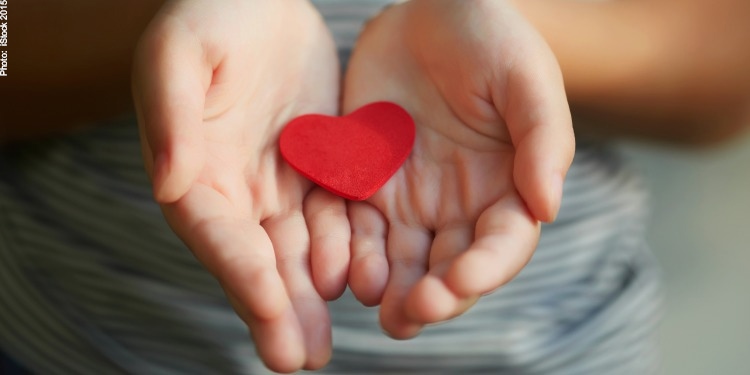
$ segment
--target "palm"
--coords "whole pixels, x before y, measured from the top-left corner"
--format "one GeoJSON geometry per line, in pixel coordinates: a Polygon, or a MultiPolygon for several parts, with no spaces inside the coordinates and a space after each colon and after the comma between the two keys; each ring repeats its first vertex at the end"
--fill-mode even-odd
{"type": "MultiPolygon", "coordinates": [[[[204,134],[206,153],[205,164],[186,194],[174,203],[161,206],[170,224],[200,260],[219,280],[240,316],[250,327],[261,355],[294,354],[295,343],[280,343],[275,347],[264,342],[263,337],[281,336],[294,337],[299,341],[316,341],[307,347],[326,349],[325,338],[315,337],[303,338],[314,327],[325,326],[328,319],[325,303],[314,289],[309,261],[310,236],[304,214],[304,200],[312,189],[311,185],[283,163],[279,158],[274,141],[281,123],[272,123],[267,119],[242,131],[234,121],[218,118],[202,125],[210,130],[204,134]],[[242,133],[258,133],[269,132],[268,144],[257,145],[257,138],[242,133]]],[[[312,201],[326,199],[319,194],[309,194],[312,201]]],[[[319,357],[319,353],[307,353],[311,357],[319,357]]],[[[285,358],[278,363],[290,362],[285,358]]],[[[298,112],[289,112],[291,117],[298,112]]]]}
{"type": "MultiPolygon", "coordinates": [[[[531,256],[539,234],[538,216],[546,219],[542,208],[536,216],[530,211],[546,204],[538,189],[528,189],[523,169],[534,170],[524,158],[517,125],[520,110],[503,108],[499,101],[525,107],[537,104],[512,82],[515,72],[502,67],[503,61],[524,58],[513,54],[521,43],[535,40],[526,36],[504,37],[511,27],[516,35],[529,26],[494,21],[508,12],[500,8],[477,8],[474,2],[425,0],[392,9],[370,23],[359,41],[347,76],[344,107],[347,111],[371,101],[388,100],[401,104],[412,114],[417,125],[417,135],[413,151],[404,165],[380,191],[365,203],[352,203],[349,210],[353,234],[353,260],[350,283],[355,294],[366,304],[381,303],[381,325],[395,337],[410,337],[417,333],[423,324],[447,319],[461,313],[480,295],[491,291],[514,276],[531,256]],[[454,22],[457,18],[480,29],[484,38],[475,40],[472,34],[460,32],[467,26],[454,22]],[[503,60],[497,60],[487,46],[500,47],[503,60]],[[409,16],[419,11],[418,21],[409,16]]],[[[564,103],[564,95],[558,82],[551,81],[551,96],[564,103]]],[[[554,59],[536,62],[542,66],[555,68],[554,59]]],[[[535,47],[545,51],[543,42],[535,47]]]]}
{"type": "Polygon", "coordinates": [[[283,371],[321,367],[330,357],[330,327],[325,298],[335,298],[344,288],[348,258],[348,228],[344,201],[316,188],[281,160],[277,147],[280,130],[292,118],[309,112],[335,114],[338,110],[338,64],[333,43],[324,25],[309,3],[254,1],[216,4],[198,0],[182,1],[169,4],[143,41],[140,62],[147,65],[156,60],[157,68],[136,66],[135,97],[139,103],[146,164],[153,177],[156,196],[170,225],[201,262],[216,276],[237,311],[250,328],[261,356],[272,369],[283,371]],[[148,54],[153,50],[159,51],[156,57],[148,54]],[[171,44],[161,46],[164,39],[171,44]]]}

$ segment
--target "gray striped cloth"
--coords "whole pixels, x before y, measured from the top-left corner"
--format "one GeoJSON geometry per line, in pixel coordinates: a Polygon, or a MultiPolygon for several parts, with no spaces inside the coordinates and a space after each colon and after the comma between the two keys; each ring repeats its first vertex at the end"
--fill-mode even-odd
{"type": "MultiPolygon", "coordinates": [[[[233,313],[216,281],[207,273],[169,229],[152,197],[141,161],[137,130],[132,114],[103,123],[92,130],[56,139],[0,148],[0,348],[38,374],[269,374],[257,358],[243,323],[233,313]]],[[[335,356],[323,374],[394,373],[451,374],[650,374],[659,371],[655,333],[661,310],[660,272],[643,239],[648,203],[643,184],[616,155],[599,145],[580,145],[564,188],[564,198],[558,221],[543,228],[541,241],[532,260],[516,279],[496,292],[485,297],[465,315],[447,323],[430,327],[414,340],[396,341],[386,337],[378,327],[377,310],[362,307],[349,292],[331,305],[335,356]]],[[[386,1],[319,0],[318,4],[346,55],[364,19],[380,9],[386,1]]]]}

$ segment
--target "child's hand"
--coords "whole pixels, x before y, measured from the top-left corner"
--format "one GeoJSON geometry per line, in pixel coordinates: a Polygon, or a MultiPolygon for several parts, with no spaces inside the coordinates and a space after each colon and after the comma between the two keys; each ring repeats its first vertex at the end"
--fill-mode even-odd
{"type": "Polygon", "coordinates": [[[271,370],[284,371],[322,367],[330,357],[331,343],[330,320],[324,299],[336,298],[345,288],[349,257],[348,242],[350,233],[344,201],[316,188],[281,160],[277,148],[279,130],[292,118],[307,112],[334,114],[338,113],[339,67],[332,40],[319,15],[306,0],[253,0],[235,1],[181,0],[168,3],[148,28],[139,46],[134,73],[134,95],[139,117],[146,166],[152,178],[155,196],[172,228],[219,281],[240,316],[249,326],[259,353],[271,370]]]}
{"type": "Polygon", "coordinates": [[[483,294],[491,292],[514,277],[529,260],[538,241],[540,221],[553,221],[559,208],[563,180],[574,154],[574,136],[559,67],[549,48],[533,29],[504,1],[416,0],[391,8],[369,23],[357,44],[346,79],[344,109],[346,113],[372,101],[387,100],[401,104],[416,118],[417,137],[413,153],[393,178],[369,201],[350,203],[349,212],[352,228],[352,261],[348,285],[365,305],[381,303],[380,320],[385,330],[398,339],[415,336],[424,324],[450,319],[464,312],[483,294]]]}

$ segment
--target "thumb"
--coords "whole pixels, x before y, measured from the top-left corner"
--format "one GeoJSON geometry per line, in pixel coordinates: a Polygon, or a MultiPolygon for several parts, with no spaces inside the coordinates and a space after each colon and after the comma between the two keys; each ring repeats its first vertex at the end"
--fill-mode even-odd
{"type": "MultiPolygon", "coordinates": [[[[493,97],[506,99],[494,102],[503,104],[497,108],[506,121],[516,152],[514,163],[514,181],[517,188],[532,214],[537,220],[549,222],[556,218],[561,203],[563,181],[572,162],[575,150],[575,140],[570,112],[559,67],[550,50],[537,48],[530,55],[520,59],[508,72],[504,95],[493,93],[493,97]]],[[[498,85],[492,85],[495,90],[499,89],[498,85]]]]}
{"type": "Polygon", "coordinates": [[[135,56],[133,75],[133,94],[140,130],[145,166],[152,180],[155,200],[160,203],[172,203],[185,195],[204,165],[205,153],[201,128],[203,119],[205,96],[211,80],[212,68],[205,59],[201,44],[192,34],[171,29],[155,27],[147,30],[140,42],[135,56]]]}

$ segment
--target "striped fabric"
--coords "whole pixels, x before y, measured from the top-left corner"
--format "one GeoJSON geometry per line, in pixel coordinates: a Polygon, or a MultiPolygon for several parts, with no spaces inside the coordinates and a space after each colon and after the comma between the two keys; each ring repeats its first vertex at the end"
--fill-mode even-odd
{"type": "MultiPolygon", "coordinates": [[[[3,148],[0,157],[0,349],[39,374],[264,374],[268,372],[256,357],[244,325],[232,312],[215,280],[203,269],[170,230],[150,196],[150,188],[141,163],[137,129],[132,115],[104,122],[92,130],[62,138],[3,148]]],[[[531,262],[512,283],[483,299],[468,313],[448,323],[428,328],[418,339],[397,342],[384,336],[377,323],[377,310],[364,308],[348,293],[331,305],[334,328],[334,358],[323,374],[389,373],[580,374],[655,374],[658,362],[655,334],[660,311],[659,269],[643,241],[648,201],[641,181],[612,153],[597,145],[580,145],[566,184],[559,221],[543,228],[541,241],[531,262]]],[[[319,4],[346,55],[363,20],[388,1],[319,0],[319,4]]]]}

